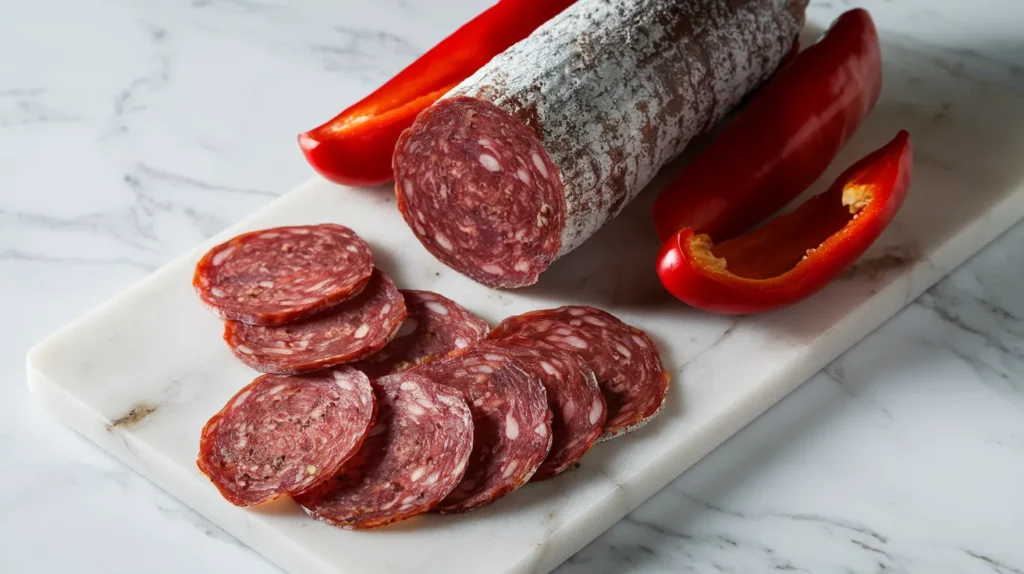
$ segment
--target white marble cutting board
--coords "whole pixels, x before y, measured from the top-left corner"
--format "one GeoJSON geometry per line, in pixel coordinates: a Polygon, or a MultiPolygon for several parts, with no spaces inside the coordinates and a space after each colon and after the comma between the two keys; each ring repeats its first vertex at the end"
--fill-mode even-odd
{"type": "Polygon", "coordinates": [[[420,246],[396,213],[390,191],[346,189],[314,179],[158,271],[124,293],[37,345],[27,359],[31,391],[60,419],[291,573],[478,572],[547,572],[710,451],[1024,215],[1024,99],[975,82],[961,82],[960,68],[905,46],[885,44],[886,90],[874,114],[824,179],[829,181],[854,159],[886,142],[900,128],[910,129],[915,147],[915,178],[907,203],[890,229],[854,269],[818,296],[781,312],[739,320],[691,311],[664,294],[652,269],[657,246],[648,220],[652,193],[645,193],[620,217],[579,250],[555,264],[535,287],[513,292],[487,290],[439,264],[420,246]],[[650,332],[674,378],[665,410],[645,429],[593,448],[577,471],[527,487],[482,510],[463,515],[422,517],[376,531],[346,532],[313,521],[289,500],[251,511],[226,504],[194,464],[200,430],[208,417],[256,374],[236,361],[220,340],[221,324],[192,294],[192,266],[208,247],[242,231],[277,225],[334,221],[353,227],[374,246],[377,262],[403,287],[436,290],[457,300],[493,323],[510,314],[569,303],[597,305],[650,332]]]}

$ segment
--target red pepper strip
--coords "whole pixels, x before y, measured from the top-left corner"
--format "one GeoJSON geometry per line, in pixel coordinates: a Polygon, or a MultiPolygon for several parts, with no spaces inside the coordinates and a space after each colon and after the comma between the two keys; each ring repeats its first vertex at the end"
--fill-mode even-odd
{"type": "Polygon", "coordinates": [[[889,224],[903,202],[910,183],[912,168],[912,151],[908,132],[901,130],[890,143],[859,161],[843,173],[830,189],[812,198],[791,213],[783,215],[755,231],[715,244],[708,235],[685,228],[662,247],[657,268],[662,283],[674,296],[693,307],[724,314],[747,314],[773,310],[798,302],[823,288],[863,254],[889,224]]]}
{"type": "Polygon", "coordinates": [[[337,183],[349,185],[374,185],[387,182],[393,178],[391,161],[395,145],[400,133],[411,125],[418,114],[497,55],[526,37],[538,27],[572,4],[576,0],[502,0],[454,32],[378,89],[325,124],[298,136],[300,146],[312,167],[324,177],[337,183]]]}
{"type": "Polygon", "coordinates": [[[679,230],[688,227],[719,240],[742,233],[786,205],[822,175],[877,101],[881,85],[881,63],[878,36],[870,15],[864,9],[854,9],[841,15],[821,39],[779,70],[751,101],[694,162],[684,168],[655,201],[653,210],[656,229],[663,243],[679,230]]]}

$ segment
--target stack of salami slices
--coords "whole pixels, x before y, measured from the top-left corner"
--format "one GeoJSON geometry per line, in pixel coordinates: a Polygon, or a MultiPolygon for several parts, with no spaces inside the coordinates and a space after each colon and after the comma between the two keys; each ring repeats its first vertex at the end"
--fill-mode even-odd
{"type": "Polygon", "coordinates": [[[657,350],[647,335],[602,311],[588,307],[565,307],[511,317],[491,332],[487,323],[455,302],[437,293],[398,289],[386,274],[373,266],[372,248],[349,228],[331,224],[267,229],[241,235],[210,250],[197,264],[194,285],[202,301],[226,320],[224,338],[237,358],[263,374],[233,396],[202,430],[198,465],[229,503],[248,507],[289,495],[319,521],[347,528],[372,528],[427,512],[460,513],[489,504],[529,482],[553,477],[574,466],[595,442],[636,428],[654,416],[664,402],[668,380],[657,350]]]}
{"type": "Polygon", "coordinates": [[[349,228],[332,224],[282,227],[243,234],[211,249],[197,264],[193,283],[201,300],[227,321],[223,338],[242,362],[263,373],[294,374],[309,372],[359,360],[374,354],[395,337],[407,314],[404,298],[389,277],[374,267],[372,253],[368,244],[349,228]]]}

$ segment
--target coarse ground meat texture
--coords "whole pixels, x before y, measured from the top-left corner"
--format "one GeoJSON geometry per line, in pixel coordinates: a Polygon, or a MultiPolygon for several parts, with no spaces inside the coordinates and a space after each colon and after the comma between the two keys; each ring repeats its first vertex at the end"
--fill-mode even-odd
{"type": "Polygon", "coordinates": [[[526,483],[545,459],[551,446],[551,415],[544,387],[538,378],[522,369],[518,359],[500,350],[471,346],[467,349],[409,370],[460,391],[472,414],[474,429],[474,442],[467,469],[462,480],[435,510],[444,513],[456,513],[475,509],[495,501],[526,483]]]}
{"type": "Polygon", "coordinates": [[[552,261],[579,246],[625,207],[668,161],[677,156],[695,136],[705,132],[775,71],[803,26],[806,0],[581,0],[499,55],[419,115],[397,143],[393,161],[399,210],[425,248],[442,262],[478,282],[491,287],[512,288],[533,284],[552,261]]]}
{"type": "Polygon", "coordinates": [[[331,477],[358,451],[374,422],[377,404],[369,380],[362,372],[345,367],[335,370],[304,376],[262,375],[237,393],[205,426],[202,432],[197,464],[229,502],[237,506],[254,506],[284,495],[296,495],[331,477]]]}
{"type": "Polygon", "coordinates": [[[406,316],[406,309],[402,295],[388,276],[379,270],[375,270],[369,284],[358,296],[308,319],[278,326],[259,326],[231,321],[226,322],[224,338],[236,357],[247,365],[261,372],[294,374],[311,371],[360,360],[377,352],[393,339],[406,316]]]}
{"type": "Polygon", "coordinates": [[[277,325],[305,318],[355,296],[367,285],[373,270],[372,254],[368,245],[349,228],[333,224],[282,227],[260,230],[240,235],[211,249],[197,264],[193,280],[193,284],[201,300],[223,318],[257,325],[277,325]]]}
{"type": "Polygon", "coordinates": [[[466,99],[458,99],[431,108],[431,121],[418,124],[404,143],[403,162],[396,161],[396,173],[401,174],[401,185],[398,189],[399,208],[425,247],[443,262],[482,284],[501,287],[518,287],[534,283],[538,274],[550,265],[558,252],[561,230],[565,224],[565,200],[557,169],[535,135],[524,125],[494,106],[466,99]]]}
{"type": "Polygon", "coordinates": [[[407,310],[407,316],[394,339],[378,352],[353,365],[373,378],[395,373],[444,355],[452,351],[464,348],[484,337],[490,329],[487,323],[454,301],[436,293],[416,290],[401,290],[407,310]]]}
{"type": "Polygon", "coordinates": [[[663,405],[668,388],[669,376],[662,363],[658,349],[646,333],[624,323],[608,313],[589,306],[566,306],[555,309],[535,311],[506,319],[489,334],[489,338],[498,339],[513,335],[519,335],[540,340],[580,356],[593,370],[606,401],[608,411],[601,440],[605,440],[643,426],[659,412],[663,405]]]}
{"type": "Polygon", "coordinates": [[[461,480],[467,467],[473,443],[473,426],[470,412],[458,391],[416,374],[407,372],[388,376],[372,381],[379,401],[377,422],[359,452],[346,464],[341,472],[295,499],[309,514],[326,523],[350,529],[375,528],[426,512],[438,504],[461,480]]]}
{"type": "Polygon", "coordinates": [[[497,349],[519,359],[519,366],[539,378],[545,387],[552,416],[552,445],[548,455],[530,480],[537,481],[553,477],[572,467],[589,449],[601,435],[607,412],[605,400],[598,386],[594,372],[578,355],[542,341],[519,336],[512,336],[500,339],[477,342],[478,347],[497,349]]]}

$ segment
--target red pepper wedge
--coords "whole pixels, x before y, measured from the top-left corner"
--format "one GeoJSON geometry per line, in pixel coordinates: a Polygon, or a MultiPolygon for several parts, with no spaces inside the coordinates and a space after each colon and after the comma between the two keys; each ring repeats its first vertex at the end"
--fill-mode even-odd
{"type": "Polygon", "coordinates": [[[912,176],[912,153],[909,133],[901,130],[893,140],[848,168],[828,190],[812,198],[796,209],[749,233],[715,244],[707,234],[697,234],[690,228],[681,229],[660,251],[657,270],[662,283],[674,296],[693,307],[724,314],[749,314],[777,309],[799,301],[822,289],[861,256],[891,222],[905,198],[912,176]]]}
{"type": "Polygon", "coordinates": [[[328,180],[345,185],[361,186],[381,184],[394,179],[391,161],[396,142],[401,132],[410,126],[418,114],[497,55],[524,38],[576,0],[501,0],[464,25],[419,58],[374,92],[345,110],[328,122],[298,136],[299,144],[311,166],[328,180]]]}
{"type": "Polygon", "coordinates": [[[774,76],[694,162],[684,168],[654,201],[654,222],[659,237],[664,243],[682,228],[690,228],[719,240],[738,235],[782,208],[820,177],[877,102],[881,86],[881,60],[877,31],[870,15],[863,9],[852,9],[839,17],[821,39],[778,70],[774,76]]]}

